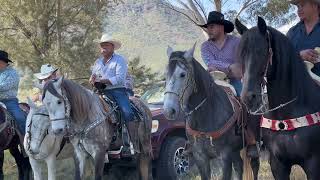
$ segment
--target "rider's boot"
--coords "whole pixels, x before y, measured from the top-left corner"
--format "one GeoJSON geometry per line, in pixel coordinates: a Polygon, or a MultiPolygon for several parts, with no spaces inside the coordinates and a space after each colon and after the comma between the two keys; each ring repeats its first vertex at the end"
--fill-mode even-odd
{"type": "Polygon", "coordinates": [[[123,126],[122,132],[124,143],[123,143],[124,145],[122,151],[122,155],[127,157],[130,156],[134,155],[135,151],[133,146],[132,139],[134,137],[133,135],[136,128],[136,122],[132,121],[130,121],[126,123],[127,124],[123,126]]]}

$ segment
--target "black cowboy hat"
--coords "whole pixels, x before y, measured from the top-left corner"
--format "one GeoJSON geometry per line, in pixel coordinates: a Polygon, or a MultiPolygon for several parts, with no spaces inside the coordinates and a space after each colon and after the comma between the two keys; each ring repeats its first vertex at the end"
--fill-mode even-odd
{"type": "Polygon", "coordinates": [[[13,63],[8,57],[8,53],[6,51],[0,50],[0,60],[5,61],[3,62],[10,63],[8,62],[13,63]]]}
{"type": "Polygon", "coordinates": [[[316,3],[319,5],[320,5],[320,0],[290,0],[289,2],[292,4],[296,5],[300,2],[304,1],[308,1],[316,3]]]}
{"type": "Polygon", "coordinates": [[[224,29],[226,33],[229,33],[233,31],[234,30],[234,26],[232,22],[229,21],[224,19],[224,15],[222,13],[215,11],[213,11],[209,13],[208,18],[207,24],[201,25],[199,26],[207,29],[208,25],[213,24],[217,24],[224,25],[224,29]]]}

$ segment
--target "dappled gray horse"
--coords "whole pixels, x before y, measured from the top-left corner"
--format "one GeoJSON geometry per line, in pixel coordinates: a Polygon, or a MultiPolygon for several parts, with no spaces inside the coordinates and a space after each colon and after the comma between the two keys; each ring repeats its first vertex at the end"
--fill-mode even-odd
{"type": "MultiPolygon", "coordinates": [[[[115,131],[117,130],[109,118],[112,111],[105,111],[104,106],[98,95],[79,85],[62,77],[57,80],[49,82],[44,88],[43,101],[44,105],[47,107],[53,131],[57,135],[64,135],[68,133],[75,150],[76,158],[76,178],[84,178],[84,169],[87,157],[90,157],[93,162],[95,170],[95,179],[98,180],[102,179],[105,160],[105,155],[110,146],[111,141],[115,131]]],[[[148,180],[149,176],[149,167],[151,160],[151,153],[152,149],[151,144],[151,113],[147,106],[139,100],[135,98],[134,103],[142,114],[142,118],[137,129],[136,129],[138,136],[138,143],[136,149],[140,151],[136,153],[140,172],[141,179],[148,180]]]]}
{"type": "Polygon", "coordinates": [[[29,158],[30,163],[33,171],[34,180],[44,180],[43,173],[42,161],[45,161],[48,171],[48,180],[56,180],[56,168],[57,166],[56,161],[59,159],[63,159],[73,157],[73,148],[71,144],[66,142],[63,138],[63,136],[58,136],[54,135],[51,129],[49,117],[46,107],[42,105],[38,107],[28,98],[28,103],[30,107],[30,111],[27,117],[26,126],[26,134],[24,138],[24,147],[29,158]]]}
{"type": "MultiPolygon", "coordinates": [[[[188,51],[184,52],[179,51],[173,52],[171,48],[168,48],[168,53],[169,59],[168,70],[166,78],[166,89],[164,103],[164,111],[167,118],[171,119],[175,119],[179,113],[186,113],[187,117],[186,128],[187,135],[189,140],[192,145],[192,153],[201,175],[202,180],[209,180],[211,176],[210,160],[221,157],[223,165],[223,180],[230,180],[232,175],[232,164],[237,174],[236,175],[237,179],[242,179],[243,169],[243,162],[240,156],[240,151],[244,146],[243,137],[240,130],[240,134],[236,134],[237,122],[242,118],[248,118],[248,113],[242,110],[242,105],[233,95],[229,94],[221,87],[216,84],[208,72],[193,58],[194,47],[188,51]],[[179,112],[181,108],[184,112],[179,112]]],[[[259,164],[259,159],[252,159],[251,164],[254,171],[255,180],[257,179],[259,164]]]]}

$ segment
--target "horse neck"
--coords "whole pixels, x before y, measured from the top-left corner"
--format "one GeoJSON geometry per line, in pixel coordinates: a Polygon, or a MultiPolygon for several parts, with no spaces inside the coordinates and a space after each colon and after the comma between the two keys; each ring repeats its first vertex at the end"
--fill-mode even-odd
{"type": "Polygon", "coordinates": [[[206,93],[200,91],[192,94],[189,100],[188,107],[189,110],[193,110],[196,107],[205,99],[206,99],[205,103],[197,110],[192,113],[190,119],[189,118],[190,127],[195,130],[206,132],[213,131],[220,129],[229,119],[233,115],[233,110],[227,95],[222,88],[215,84],[214,83],[211,89],[214,96],[206,95],[206,93]]]}
{"type": "Polygon", "coordinates": [[[282,108],[269,113],[265,116],[277,119],[282,119],[298,117],[308,114],[316,112],[320,110],[320,104],[318,103],[320,99],[320,93],[318,93],[320,89],[316,83],[312,80],[306,69],[304,64],[296,54],[288,48],[283,52],[284,48],[279,47],[280,51],[281,52],[275,53],[276,57],[274,57],[273,62],[275,62],[278,70],[272,73],[276,75],[270,81],[268,78],[268,83],[267,87],[268,95],[269,108],[271,109],[277,107],[281,104],[284,104],[296,98],[296,100],[282,108]],[[292,52],[291,54],[287,52],[292,52]]]}

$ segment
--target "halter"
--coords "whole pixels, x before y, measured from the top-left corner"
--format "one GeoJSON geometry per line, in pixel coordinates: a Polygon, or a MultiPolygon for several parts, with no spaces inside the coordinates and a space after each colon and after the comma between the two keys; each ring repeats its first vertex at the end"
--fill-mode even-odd
{"type": "MultiPolygon", "coordinates": [[[[267,34],[268,48],[269,55],[268,60],[265,66],[263,76],[263,81],[261,84],[261,96],[263,100],[264,91],[263,93],[263,91],[267,86],[267,74],[269,66],[269,65],[272,66],[273,61],[273,52],[271,42],[271,38],[272,38],[271,34],[269,30],[267,30],[267,34]]],[[[263,115],[266,113],[268,113],[282,108],[295,101],[296,101],[297,97],[296,97],[291,100],[285,103],[283,103],[276,107],[271,109],[269,109],[266,111],[261,110],[264,108],[268,109],[266,108],[266,104],[268,104],[262,100],[263,101],[261,105],[257,110],[253,112],[247,108],[250,114],[255,115],[263,115]]]]}
{"type": "Polygon", "coordinates": [[[65,105],[65,116],[64,118],[60,118],[50,119],[50,121],[55,121],[66,120],[70,121],[71,107],[70,103],[66,95],[66,93],[64,89],[62,88],[61,87],[62,93],[62,95],[61,95],[65,105]]]}
{"type": "MultiPolygon", "coordinates": [[[[197,92],[196,83],[194,79],[191,75],[188,74],[187,82],[185,88],[183,88],[181,92],[167,91],[165,91],[164,95],[168,94],[172,94],[178,97],[179,101],[179,105],[180,107],[187,116],[190,116],[196,111],[206,102],[207,98],[205,98],[194,108],[191,111],[187,112],[185,111],[183,99],[185,93],[187,89],[190,85],[193,87],[193,92],[197,92]]],[[[185,66],[189,66],[186,64],[185,65],[185,60],[180,58],[173,58],[169,60],[172,61],[182,62],[185,66]]]]}

